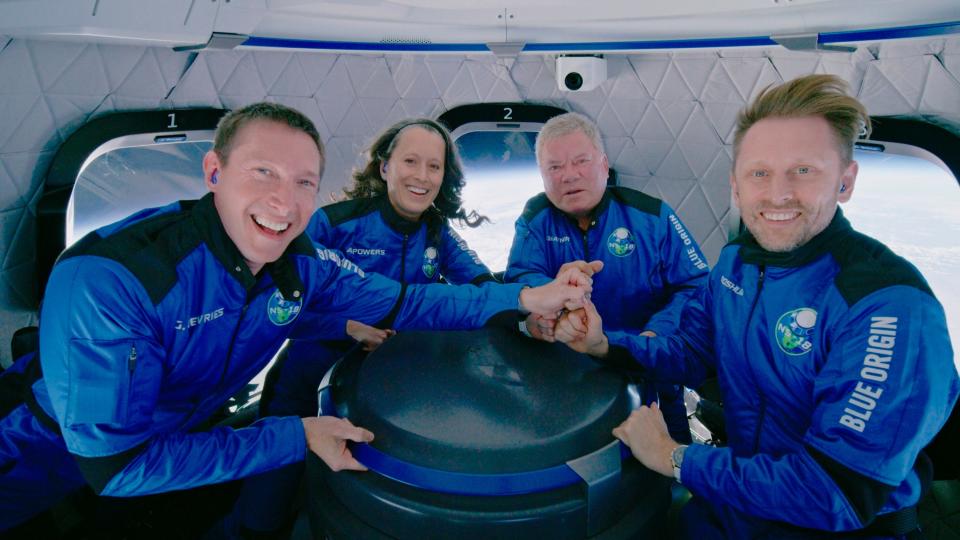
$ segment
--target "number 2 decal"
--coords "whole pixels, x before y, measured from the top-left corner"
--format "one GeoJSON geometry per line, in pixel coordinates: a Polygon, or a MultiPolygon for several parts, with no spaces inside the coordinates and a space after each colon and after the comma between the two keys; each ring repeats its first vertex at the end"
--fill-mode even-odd
{"type": "Polygon", "coordinates": [[[503,117],[504,120],[512,120],[513,109],[510,107],[503,107],[504,114],[503,117]]]}

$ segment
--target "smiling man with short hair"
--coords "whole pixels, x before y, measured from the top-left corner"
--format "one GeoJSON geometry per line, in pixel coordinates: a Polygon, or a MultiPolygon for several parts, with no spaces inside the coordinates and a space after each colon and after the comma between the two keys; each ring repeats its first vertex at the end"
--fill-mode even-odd
{"type": "Polygon", "coordinates": [[[730,182],[748,231],[726,246],[706,285],[685,310],[680,328],[674,336],[650,338],[604,330],[598,310],[589,304],[558,323],[556,336],[574,349],[635,366],[669,380],[697,385],[709,368],[718,371],[729,446],[681,445],[669,436],[657,406],[639,408],[614,432],[646,467],[681,481],[694,494],[680,520],[686,538],[823,538],[828,530],[844,538],[905,538],[918,532],[916,505],[930,480],[930,462],[922,452],[945,423],[960,391],[943,309],[916,268],[880,243],[854,230],[837,206],[852,196],[858,168],[851,154],[858,134],[869,131],[869,118],[862,104],[846,93],[846,83],[832,75],[810,75],[765,89],[738,117],[730,182]]]}

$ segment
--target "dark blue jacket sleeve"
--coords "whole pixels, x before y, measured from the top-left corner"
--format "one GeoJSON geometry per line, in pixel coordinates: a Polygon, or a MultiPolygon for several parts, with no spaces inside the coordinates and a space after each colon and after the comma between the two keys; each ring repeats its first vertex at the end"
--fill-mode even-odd
{"type": "Polygon", "coordinates": [[[164,372],[168,354],[160,338],[162,325],[146,292],[122,266],[112,260],[96,257],[75,257],[59,263],[51,274],[41,315],[41,360],[53,414],[60,424],[68,451],[77,456],[89,481],[105,496],[134,496],[194,487],[243,477],[304,459],[306,448],[302,425],[298,418],[273,419],[241,430],[223,428],[210,432],[164,434],[154,423],[153,415],[164,387],[164,372]]]}
{"type": "Polygon", "coordinates": [[[443,226],[441,242],[442,261],[440,270],[445,279],[452,284],[459,284],[478,283],[492,279],[492,275],[489,269],[479,258],[476,252],[470,248],[465,241],[449,225],[443,226]]]}
{"type": "MultiPolygon", "coordinates": [[[[356,318],[331,307],[331,306],[314,307],[314,316],[310,317],[311,325],[299,325],[293,332],[290,337],[294,339],[314,339],[337,340],[347,339],[346,326],[348,320],[356,318]]],[[[348,277],[351,272],[363,277],[368,274],[347,258],[341,251],[314,244],[319,258],[330,263],[332,267],[338,269],[331,275],[338,275],[342,273],[348,277]]],[[[333,295],[336,299],[341,299],[347,291],[336,291],[333,295]]],[[[337,287],[328,275],[325,287],[337,287]]]]}
{"type": "Polygon", "coordinates": [[[710,282],[706,282],[694,292],[694,297],[684,304],[681,317],[683,322],[679,329],[671,334],[654,337],[641,336],[632,331],[606,331],[610,348],[608,355],[612,364],[628,365],[631,361],[653,378],[659,381],[698,387],[715,361],[714,333],[710,282]]]}
{"type": "Polygon", "coordinates": [[[689,234],[677,215],[667,204],[662,203],[658,235],[661,239],[658,256],[661,279],[670,296],[666,305],[649,319],[643,328],[659,335],[666,335],[675,331],[680,321],[680,316],[684,306],[694,295],[698,287],[706,282],[709,270],[706,260],[693,236],[689,234]]]}
{"type": "MultiPolygon", "coordinates": [[[[347,319],[331,315],[329,316],[320,314],[312,317],[313,323],[309,329],[297,330],[294,337],[313,339],[338,340],[347,339],[346,328],[347,319]]],[[[321,208],[315,212],[307,226],[305,233],[316,245],[318,253],[331,248],[325,247],[333,244],[331,236],[335,232],[330,223],[326,212],[321,208]]],[[[337,260],[348,261],[342,252],[335,250],[331,250],[336,254],[337,260]]],[[[352,262],[344,262],[343,266],[351,267],[352,262]]]]}
{"type": "Polygon", "coordinates": [[[886,496],[903,483],[913,468],[919,453],[943,426],[960,390],[942,308],[933,297],[912,287],[896,286],[875,292],[855,304],[838,327],[828,329],[831,346],[827,361],[818,373],[812,398],[815,408],[800,451],[778,456],[762,454],[736,458],[729,449],[692,446],[686,453],[681,472],[682,482],[696,495],[731,506],[747,514],[817,529],[838,531],[862,528],[885,509],[886,496]]]}
{"type": "Polygon", "coordinates": [[[518,308],[519,294],[523,287],[518,284],[491,284],[483,286],[434,284],[422,285],[403,285],[378,274],[365,272],[333,250],[318,249],[318,290],[308,308],[345,321],[351,319],[365,324],[402,329],[420,329],[457,330],[480,328],[494,315],[518,308]]]}
{"type": "Polygon", "coordinates": [[[330,240],[333,229],[326,212],[321,208],[315,211],[310,220],[304,232],[313,242],[326,246],[334,244],[330,240]]]}

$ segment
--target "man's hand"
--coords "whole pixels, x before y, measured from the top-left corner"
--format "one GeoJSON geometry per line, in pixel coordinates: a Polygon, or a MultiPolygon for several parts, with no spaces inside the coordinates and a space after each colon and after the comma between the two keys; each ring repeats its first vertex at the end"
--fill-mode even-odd
{"type": "Polygon", "coordinates": [[[673,469],[671,455],[674,449],[681,445],[670,438],[662,413],[657,404],[653,402],[649,407],[643,406],[633,411],[627,420],[613,430],[613,435],[628,446],[636,459],[649,469],[664,475],[673,477],[673,469]]]}
{"type": "Polygon", "coordinates": [[[575,351],[601,357],[605,356],[609,351],[609,343],[603,331],[601,318],[594,304],[587,300],[583,308],[565,313],[556,324],[554,331],[554,336],[556,340],[566,344],[575,351]]]}
{"type": "Polygon", "coordinates": [[[545,316],[531,313],[526,319],[525,324],[530,337],[548,342],[554,342],[554,328],[557,322],[556,316],[545,316]]]}
{"type": "Polygon", "coordinates": [[[308,417],[302,418],[308,448],[321,458],[333,471],[348,470],[364,471],[368,469],[357,461],[352,455],[346,444],[347,440],[358,442],[371,442],[374,437],[370,431],[354,426],[349,420],[328,416],[308,417]]]}
{"type": "Polygon", "coordinates": [[[577,261],[565,264],[554,280],[547,284],[539,287],[523,289],[520,294],[520,304],[525,310],[548,318],[555,317],[556,313],[564,309],[576,309],[582,306],[592,290],[592,276],[603,268],[603,262],[598,260],[587,263],[583,261],[577,261]]]}
{"type": "Polygon", "coordinates": [[[396,334],[395,330],[391,329],[380,329],[352,320],[348,320],[346,327],[346,333],[355,340],[363,344],[363,349],[368,352],[374,350],[378,347],[388,338],[396,334]]]}
{"type": "Polygon", "coordinates": [[[595,260],[588,263],[582,260],[578,260],[565,263],[560,267],[557,273],[557,277],[573,269],[575,269],[591,277],[596,273],[602,270],[603,266],[603,261],[599,260],[595,260]]]}

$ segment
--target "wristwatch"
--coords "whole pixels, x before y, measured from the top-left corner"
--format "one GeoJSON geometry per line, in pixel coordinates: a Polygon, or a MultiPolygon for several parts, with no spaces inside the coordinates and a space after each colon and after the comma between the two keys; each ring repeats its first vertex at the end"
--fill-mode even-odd
{"type": "Polygon", "coordinates": [[[518,328],[521,333],[527,337],[533,337],[528,328],[526,321],[526,317],[520,314],[518,322],[518,328]]]}
{"type": "Polygon", "coordinates": [[[681,483],[681,470],[684,454],[688,446],[689,445],[679,445],[671,451],[671,460],[673,472],[673,476],[678,483],[681,483]]]}

